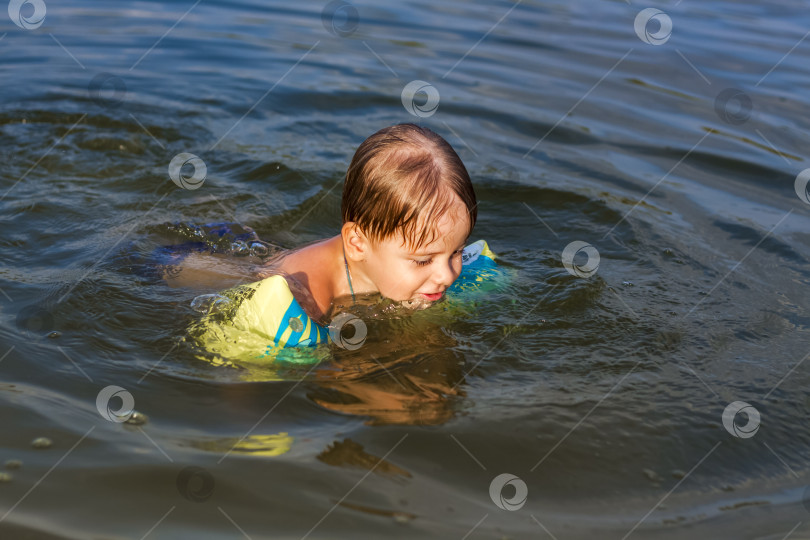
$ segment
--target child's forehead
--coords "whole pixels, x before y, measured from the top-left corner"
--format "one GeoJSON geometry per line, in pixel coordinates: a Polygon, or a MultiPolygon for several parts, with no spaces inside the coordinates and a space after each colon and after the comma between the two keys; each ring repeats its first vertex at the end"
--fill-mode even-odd
{"type": "Polygon", "coordinates": [[[466,210],[462,213],[449,211],[443,215],[426,230],[424,226],[416,228],[417,233],[407,237],[404,231],[399,231],[399,247],[410,252],[440,252],[448,248],[455,249],[455,244],[461,241],[465,241],[469,232],[469,218],[466,210]],[[417,245],[418,239],[422,234],[424,239],[421,245],[417,245]]]}

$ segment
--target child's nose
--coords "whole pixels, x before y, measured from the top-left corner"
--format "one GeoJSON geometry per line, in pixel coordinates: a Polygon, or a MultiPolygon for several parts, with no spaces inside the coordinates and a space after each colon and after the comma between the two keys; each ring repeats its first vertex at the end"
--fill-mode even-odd
{"type": "Polygon", "coordinates": [[[440,267],[434,277],[434,281],[440,288],[449,288],[455,280],[457,276],[451,261],[446,264],[444,265],[439,265],[440,267]]]}

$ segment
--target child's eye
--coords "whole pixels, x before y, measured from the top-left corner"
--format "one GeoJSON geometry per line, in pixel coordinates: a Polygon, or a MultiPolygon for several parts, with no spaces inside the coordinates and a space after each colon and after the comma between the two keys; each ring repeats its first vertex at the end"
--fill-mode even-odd
{"type": "MultiPolygon", "coordinates": [[[[418,266],[424,266],[429,264],[432,262],[432,258],[427,260],[421,261],[417,260],[413,260],[414,263],[418,266]]],[[[457,256],[462,254],[463,249],[459,249],[453,253],[453,256],[457,256]]]]}

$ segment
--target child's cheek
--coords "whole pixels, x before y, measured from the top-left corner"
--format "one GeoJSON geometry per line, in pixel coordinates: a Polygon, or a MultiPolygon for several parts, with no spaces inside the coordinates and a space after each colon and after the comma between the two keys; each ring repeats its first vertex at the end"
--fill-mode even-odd
{"type": "Polygon", "coordinates": [[[402,292],[403,296],[412,297],[413,295],[421,284],[421,278],[419,268],[416,264],[409,260],[404,266],[403,270],[396,281],[396,285],[402,292]]]}

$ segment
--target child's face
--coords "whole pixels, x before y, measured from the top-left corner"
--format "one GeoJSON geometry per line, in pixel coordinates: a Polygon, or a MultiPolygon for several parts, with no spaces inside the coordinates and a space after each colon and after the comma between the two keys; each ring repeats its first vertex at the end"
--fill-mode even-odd
{"type": "Polygon", "coordinates": [[[364,263],[364,269],[367,276],[376,286],[382,296],[397,301],[411,301],[432,302],[441,298],[441,294],[430,296],[430,293],[441,293],[452,285],[461,272],[462,266],[461,252],[468,238],[470,219],[466,206],[456,197],[453,205],[445,215],[441,217],[437,225],[437,233],[433,242],[425,245],[414,251],[411,246],[403,245],[402,235],[368,246],[367,257],[364,263]]]}

